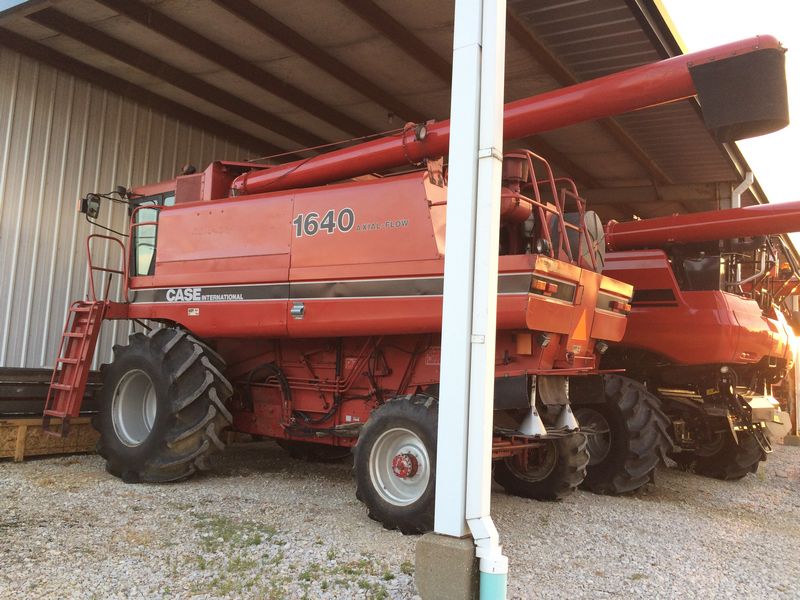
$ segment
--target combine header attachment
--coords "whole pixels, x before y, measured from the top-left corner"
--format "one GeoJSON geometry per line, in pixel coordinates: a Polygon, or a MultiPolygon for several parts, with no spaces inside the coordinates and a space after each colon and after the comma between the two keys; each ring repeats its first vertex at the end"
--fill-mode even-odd
{"type": "MultiPolygon", "coordinates": [[[[437,429],[438,393],[446,214],[459,209],[448,196],[441,156],[447,152],[449,122],[408,125],[396,134],[297,162],[274,166],[216,161],[203,172],[136,189],[124,196],[132,207],[124,303],[105,302],[102,317],[160,323],[149,334],[135,333],[105,370],[100,450],[111,472],[128,481],[174,481],[207,467],[208,454],[223,446],[220,430],[225,427],[274,439],[298,456],[335,457],[354,447],[357,491],[374,519],[407,533],[426,531],[433,525],[437,429]],[[355,181],[351,178],[424,161],[426,167],[414,172],[355,181]]],[[[545,160],[527,151],[507,154],[504,164],[499,265],[494,436],[495,477],[508,491],[539,499],[557,500],[581,483],[588,459],[585,439],[571,411],[569,381],[598,373],[598,357],[610,344],[622,340],[633,287],[599,273],[604,254],[596,239],[603,229],[568,181],[557,182],[545,160]]],[[[762,37],[632,70],[507,105],[504,135],[511,138],[692,96],[699,64],[713,70],[746,56],[783,60],[776,40],[762,37]]],[[[67,415],[78,408],[53,402],[67,415]]],[[[87,217],[98,211],[87,201],[87,217]]],[[[88,369],[87,360],[72,366],[88,369]]]]}

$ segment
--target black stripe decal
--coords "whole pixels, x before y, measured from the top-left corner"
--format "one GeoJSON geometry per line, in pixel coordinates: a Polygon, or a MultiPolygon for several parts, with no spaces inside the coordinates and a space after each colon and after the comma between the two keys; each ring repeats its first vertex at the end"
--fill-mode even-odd
{"type": "MultiPolygon", "coordinates": [[[[190,303],[213,302],[232,302],[262,300],[385,297],[428,296],[441,296],[443,292],[443,277],[414,278],[316,282],[306,282],[257,285],[183,287],[134,290],[130,291],[131,303],[164,303],[185,302],[190,303]]],[[[530,273],[512,273],[498,275],[498,294],[529,294],[532,278],[530,273]]],[[[569,293],[569,301],[574,295],[575,286],[556,281],[559,285],[559,292],[554,297],[569,293]]]]}
{"type": "Polygon", "coordinates": [[[629,300],[621,299],[620,297],[611,295],[606,293],[600,292],[598,295],[597,301],[596,308],[609,311],[613,311],[612,303],[616,303],[623,302],[627,303],[629,300]]]}
{"type": "Polygon", "coordinates": [[[632,301],[633,303],[642,302],[661,302],[676,301],[676,298],[672,289],[666,288],[661,289],[635,289],[632,301]]]}
{"type": "Polygon", "coordinates": [[[131,302],[140,303],[208,302],[228,302],[281,299],[287,298],[289,293],[289,284],[284,284],[235,286],[184,287],[137,290],[131,290],[131,302]]]}
{"type": "Polygon", "coordinates": [[[576,285],[553,279],[539,275],[535,275],[532,279],[531,284],[531,293],[533,294],[561,300],[568,302],[573,302],[574,300],[577,287],[576,285]],[[543,281],[546,283],[552,283],[558,286],[557,291],[553,294],[548,295],[543,291],[534,289],[533,286],[536,281],[543,281]]]}

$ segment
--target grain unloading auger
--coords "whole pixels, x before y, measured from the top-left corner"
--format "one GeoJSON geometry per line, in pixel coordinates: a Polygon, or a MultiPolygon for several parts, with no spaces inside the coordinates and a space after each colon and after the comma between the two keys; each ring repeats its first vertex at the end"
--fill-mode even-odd
{"type": "MultiPolygon", "coordinates": [[[[109,318],[161,324],[147,334],[135,333],[105,369],[100,451],[110,472],[128,481],[174,481],[206,467],[209,452],[224,445],[219,431],[225,427],[275,439],[298,455],[331,456],[354,447],[358,494],[374,519],[407,533],[431,528],[436,457],[437,403],[447,189],[439,157],[447,152],[448,122],[409,125],[397,134],[278,167],[216,161],[204,171],[113,196],[131,206],[128,245],[108,237],[122,248],[123,266],[105,273],[122,276],[122,303],[108,300],[108,289],[72,306],[45,411],[46,419],[76,416],[101,321],[109,318]],[[347,179],[425,160],[426,170],[359,181],[347,179]]],[[[546,160],[523,150],[505,156],[501,211],[502,249],[499,257],[495,434],[496,479],[510,491],[535,498],[558,499],[581,482],[589,455],[569,406],[568,377],[597,373],[598,353],[622,337],[633,288],[597,272],[599,254],[586,225],[585,207],[572,186],[560,196],[546,160]],[[573,253],[568,240],[576,235],[590,251],[573,253]],[[565,220],[565,209],[578,215],[565,220]]],[[[758,63],[757,74],[782,70],[783,51],[774,38],[761,37],[643,67],[506,105],[505,138],[517,138],[557,127],[689,97],[699,88],[710,104],[731,63],[758,63]]],[[[774,128],[773,117],[707,113],[719,134],[774,128]]],[[[82,206],[89,219],[99,214],[101,195],[90,194],[82,206]]]]}
{"type": "Polygon", "coordinates": [[[619,385],[614,375],[578,381],[572,398],[580,424],[605,432],[590,439],[591,460],[585,484],[602,492],[627,492],[623,453],[643,438],[639,435],[645,413],[668,436],[664,448],[680,464],[708,476],[736,480],[755,470],[770,450],[769,437],[781,437],[789,431],[788,418],[771,395],[770,386],[781,381],[794,362],[793,347],[794,335],[782,311],[783,300],[795,290],[798,270],[780,235],[800,231],[800,202],[788,202],[607,224],[604,273],[635,286],[635,293],[623,342],[612,345],[600,363],[605,368],[624,368],[627,376],[644,383],[656,399],[632,401],[623,407],[607,392],[619,385]]]}

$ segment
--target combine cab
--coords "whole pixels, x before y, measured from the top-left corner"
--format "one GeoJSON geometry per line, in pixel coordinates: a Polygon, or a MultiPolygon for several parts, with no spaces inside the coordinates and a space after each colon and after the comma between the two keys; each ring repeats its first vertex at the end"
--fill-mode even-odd
{"type": "MultiPolygon", "coordinates": [[[[440,158],[448,150],[449,122],[409,125],[391,135],[301,161],[274,166],[217,161],[201,172],[139,189],[86,197],[83,209],[90,221],[98,216],[102,198],[128,203],[131,213],[123,268],[89,267],[124,281],[121,301],[108,299],[108,284],[79,306],[81,315],[67,327],[45,415],[65,419],[77,415],[98,328],[103,319],[129,319],[145,327],[148,333],[135,333],[104,370],[100,449],[109,471],[127,481],[177,481],[207,467],[210,453],[223,448],[223,428],[274,438],[292,453],[313,458],[336,458],[354,448],[357,492],[374,519],[407,533],[427,531],[433,524],[437,421],[437,409],[446,213],[456,214],[440,158]],[[425,168],[406,174],[351,179],[423,161],[425,168]]],[[[582,482],[589,458],[584,437],[571,411],[569,380],[598,374],[598,355],[623,335],[633,287],[598,273],[603,249],[596,239],[601,228],[568,181],[556,181],[545,160],[527,151],[505,156],[500,223],[502,244],[499,261],[494,434],[495,479],[510,492],[537,499],[558,500],[582,482]]],[[[504,120],[506,138],[519,138],[552,128],[694,95],[697,65],[724,65],[745,55],[783,54],[774,38],[760,38],[643,67],[507,105],[504,120]]]]}

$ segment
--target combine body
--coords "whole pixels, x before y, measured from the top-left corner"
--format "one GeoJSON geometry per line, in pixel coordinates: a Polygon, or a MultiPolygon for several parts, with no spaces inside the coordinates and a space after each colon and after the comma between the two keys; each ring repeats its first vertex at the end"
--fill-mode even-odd
{"type": "MultiPolygon", "coordinates": [[[[800,203],[792,202],[611,224],[606,227],[606,274],[634,285],[635,292],[627,329],[621,344],[614,344],[602,360],[605,367],[625,368],[626,374],[645,384],[659,398],[658,410],[665,416],[664,427],[670,434],[673,459],[714,477],[738,478],[755,469],[770,450],[769,433],[780,437],[788,432],[789,422],[770,392],[770,386],[781,381],[794,363],[794,335],[781,309],[781,303],[794,287],[790,280],[779,279],[779,252],[784,250],[778,235],[800,230],[800,203]]],[[[592,399],[589,395],[581,403],[578,415],[592,413],[592,399]]],[[[625,426],[616,431],[610,426],[611,438],[630,435],[625,426]]]]}
{"type": "MultiPolygon", "coordinates": [[[[124,265],[118,269],[92,264],[90,236],[90,269],[123,278],[121,299],[109,300],[110,278],[86,302],[76,303],[67,324],[44,416],[62,419],[62,429],[78,411],[100,324],[106,319],[132,319],[150,331],[134,334],[104,371],[104,407],[100,417],[101,451],[110,472],[130,481],[174,481],[206,467],[209,451],[223,446],[220,430],[227,427],[276,440],[298,456],[330,457],[354,447],[358,495],[383,525],[412,533],[432,527],[436,440],[438,390],[446,213],[458,199],[448,198],[441,160],[449,141],[449,122],[408,125],[396,134],[285,165],[216,162],[200,173],[103,197],[128,203],[131,213],[127,244],[107,236],[123,248],[124,265]],[[384,171],[425,160],[425,169],[387,176],[384,171]]],[[[622,340],[633,287],[598,272],[603,254],[592,234],[600,229],[570,181],[556,181],[544,159],[526,151],[505,155],[501,202],[494,435],[495,478],[509,491],[534,498],[558,499],[582,482],[588,457],[585,440],[571,411],[569,381],[598,373],[598,357],[610,344],[622,340]]],[[[702,87],[713,98],[731,63],[759,64],[758,74],[782,68],[783,52],[775,38],[761,37],[635,69],[506,105],[505,137],[519,138],[557,127],[689,97],[702,87]]],[[[776,120],[761,113],[755,120],[728,111],[719,119],[710,108],[706,115],[718,135],[774,128],[776,120]]],[[[90,194],[82,207],[88,218],[97,218],[101,195],[90,194]]]]}

